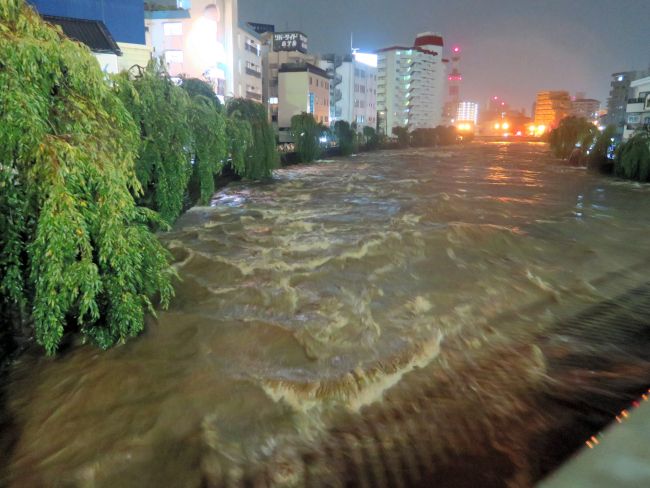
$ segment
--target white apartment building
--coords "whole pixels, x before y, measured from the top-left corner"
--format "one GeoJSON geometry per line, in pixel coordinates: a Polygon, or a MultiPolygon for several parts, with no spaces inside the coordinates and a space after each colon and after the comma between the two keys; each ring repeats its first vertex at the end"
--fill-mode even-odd
{"type": "Polygon", "coordinates": [[[261,37],[254,30],[245,24],[242,24],[238,27],[235,45],[234,96],[238,98],[247,98],[262,103],[263,101],[263,75],[262,58],[261,37]]]}
{"type": "Polygon", "coordinates": [[[377,93],[378,123],[380,132],[390,135],[394,127],[408,127],[412,130],[420,128],[433,128],[442,124],[445,93],[446,71],[445,63],[442,57],[443,51],[443,38],[439,35],[427,32],[417,36],[414,46],[409,47],[395,46],[378,51],[377,93]]]}
{"type": "Polygon", "coordinates": [[[341,120],[356,124],[358,131],[362,131],[364,127],[369,126],[376,129],[377,121],[377,69],[376,56],[354,53],[354,54],[342,57],[331,55],[324,56],[320,63],[321,68],[327,71],[331,79],[331,123],[341,120]]]}
{"type": "Polygon", "coordinates": [[[629,139],[637,130],[644,129],[650,130],[650,77],[646,77],[630,82],[631,98],[627,100],[627,104],[626,117],[623,136],[623,140],[629,139]]]}

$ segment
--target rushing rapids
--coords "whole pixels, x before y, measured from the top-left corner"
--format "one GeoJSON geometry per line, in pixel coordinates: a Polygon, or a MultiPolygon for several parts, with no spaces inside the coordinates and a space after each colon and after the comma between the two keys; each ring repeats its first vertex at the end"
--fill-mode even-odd
{"type": "Polygon", "coordinates": [[[104,353],[80,343],[53,361],[28,353],[14,365],[5,392],[9,422],[3,432],[2,479],[10,486],[336,486],[427,486],[432,478],[441,486],[530,486],[605,422],[647,381],[650,369],[641,346],[650,340],[647,330],[627,319],[618,336],[592,319],[599,306],[639,315],[621,296],[645,284],[650,241],[649,187],[586,174],[582,169],[563,167],[549,156],[544,145],[503,143],[435,150],[383,152],[278,171],[273,183],[231,185],[215,195],[212,206],[192,209],[162,239],[173,254],[180,279],[172,308],[151,322],[144,337],[104,353]]]}

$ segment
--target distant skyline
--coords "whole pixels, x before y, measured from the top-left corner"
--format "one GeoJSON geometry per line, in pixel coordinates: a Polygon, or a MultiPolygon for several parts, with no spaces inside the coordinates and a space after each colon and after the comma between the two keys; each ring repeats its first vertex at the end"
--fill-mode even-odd
{"type": "Polygon", "coordinates": [[[647,0],[500,0],[496,1],[456,0],[450,3],[439,0],[327,0],[239,0],[240,20],[274,24],[278,30],[301,30],[309,37],[311,53],[349,52],[351,33],[354,38],[354,47],[364,51],[371,51],[394,44],[412,43],[417,33],[427,31],[439,32],[444,37],[447,50],[457,44],[463,48],[462,72],[464,80],[462,99],[478,102],[482,107],[490,96],[500,96],[514,108],[530,111],[537,91],[563,89],[574,95],[579,91],[606,104],[611,73],[650,67],[650,13],[647,0]]]}

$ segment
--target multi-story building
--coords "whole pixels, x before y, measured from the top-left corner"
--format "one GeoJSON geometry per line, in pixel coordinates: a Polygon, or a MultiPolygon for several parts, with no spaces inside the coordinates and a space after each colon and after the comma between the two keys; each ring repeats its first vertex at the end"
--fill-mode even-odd
{"type": "Polygon", "coordinates": [[[239,96],[238,90],[235,84],[235,55],[238,31],[237,10],[237,0],[191,0],[151,0],[147,3],[151,8],[145,11],[146,39],[153,52],[153,56],[163,59],[171,76],[203,79],[211,84],[222,101],[228,98],[239,96]]]}
{"type": "Polygon", "coordinates": [[[626,112],[626,116],[623,139],[626,140],[639,130],[650,130],[650,76],[632,81],[630,85],[631,91],[631,98],[627,99],[626,112]]]}
{"type": "Polygon", "coordinates": [[[541,132],[547,131],[557,127],[562,119],[570,115],[572,108],[571,98],[567,91],[544,91],[537,94],[534,118],[534,122],[536,126],[545,128],[541,132]]]}
{"type": "Polygon", "coordinates": [[[328,127],[330,119],[330,81],[328,73],[315,65],[308,63],[283,63],[278,71],[278,115],[277,126],[281,136],[280,141],[282,142],[291,126],[291,118],[302,113],[308,113],[313,115],[317,122],[328,127]]]}
{"type": "Polygon", "coordinates": [[[131,0],[111,0],[109,9],[107,4],[109,0],[28,0],[49,22],[59,25],[67,36],[86,44],[95,55],[104,71],[111,72],[128,69],[135,64],[146,65],[151,57],[151,52],[145,44],[144,8],[142,4],[131,0]]]}
{"type": "Polygon", "coordinates": [[[283,65],[309,65],[317,67],[319,63],[319,58],[308,53],[308,37],[301,32],[275,32],[271,31],[262,34],[262,68],[263,78],[262,95],[268,110],[270,119],[276,130],[280,128],[279,119],[279,110],[281,101],[280,92],[280,70],[283,65]]]}
{"type": "Polygon", "coordinates": [[[650,76],[650,69],[646,71],[634,71],[620,72],[612,74],[611,88],[607,105],[607,115],[603,121],[605,125],[614,125],[617,129],[619,137],[623,135],[626,119],[627,100],[630,98],[630,86],[632,81],[643,77],[650,76]]]}
{"type": "Polygon", "coordinates": [[[470,122],[475,125],[478,123],[479,107],[478,103],[465,101],[463,102],[459,102],[456,107],[457,107],[455,118],[456,122],[461,123],[466,123],[470,122]]]}
{"type": "Polygon", "coordinates": [[[417,36],[413,47],[395,46],[378,50],[377,92],[378,126],[381,133],[390,135],[394,127],[407,127],[411,129],[426,128],[434,128],[442,123],[443,109],[445,93],[445,65],[442,55],[444,42],[441,36],[431,33],[424,33],[417,36]]]}
{"type": "MultiPolygon", "coordinates": [[[[450,66],[450,72],[447,78],[448,86],[447,100],[444,107],[443,121],[447,125],[453,125],[456,121],[459,102],[461,104],[461,86],[463,78],[460,69],[461,51],[460,47],[455,46],[452,50],[450,66]]],[[[448,62],[448,60],[443,60],[444,62],[448,62]]]]}
{"type": "Polygon", "coordinates": [[[577,98],[572,101],[571,115],[577,117],[584,118],[590,121],[598,121],[601,103],[598,100],[592,99],[583,98],[577,98]]]}
{"type": "Polygon", "coordinates": [[[348,56],[325,55],[320,61],[320,67],[327,71],[330,78],[330,101],[331,105],[330,116],[331,124],[341,119],[355,125],[360,132],[366,125],[376,129],[377,122],[376,87],[377,75],[376,64],[376,56],[356,52],[348,56]]]}
{"type": "Polygon", "coordinates": [[[259,102],[263,102],[263,77],[262,58],[261,39],[259,34],[247,24],[242,24],[238,27],[235,45],[234,96],[240,98],[248,98],[259,102]]]}

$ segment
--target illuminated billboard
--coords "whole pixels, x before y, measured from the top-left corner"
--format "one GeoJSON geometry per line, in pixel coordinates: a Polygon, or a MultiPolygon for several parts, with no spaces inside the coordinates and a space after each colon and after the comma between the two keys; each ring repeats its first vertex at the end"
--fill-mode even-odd
{"type": "Polygon", "coordinates": [[[277,52],[280,51],[297,51],[306,54],[308,51],[308,38],[300,32],[280,32],[273,34],[273,50],[277,52]]]}
{"type": "Polygon", "coordinates": [[[145,23],[148,30],[147,37],[154,51],[165,60],[171,76],[203,79],[209,82],[222,100],[234,96],[234,73],[233,68],[234,50],[237,20],[237,0],[192,0],[188,9],[154,10],[145,12],[145,23]]]}
{"type": "Polygon", "coordinates": [[[232,27],[228,30],[227,15],[227,5],[232,2],[225,0],[213,0],[201,1],[193,0],[191,10],[191,21],[187,35],[186,54],[190,63],[193,67],[194,75],[207,80],[212,83],[218,95],[224,97],[228,95],[229,89],[229,82],[232,78],[232,44],[230,40],[233,34],[228,35],[228,31],[232,32],[232,27]]]}

